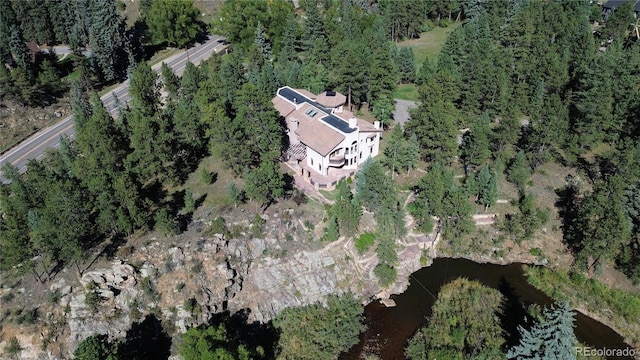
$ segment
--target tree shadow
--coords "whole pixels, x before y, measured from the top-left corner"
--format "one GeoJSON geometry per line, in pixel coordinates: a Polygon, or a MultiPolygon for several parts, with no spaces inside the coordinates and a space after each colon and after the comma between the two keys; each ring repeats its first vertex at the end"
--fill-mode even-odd
{"type": "Polygon", "coordinates": [[[225,325],[229,339],[237,345],[243,345],[248,348],[253,350],[260,346],[264,351],[264,359],[274,359],[279,338],[279,331],[275,329],[271,322],[263,323],[256,321],[249,323],[248,318],[251,312],[251,309],[244,309],[232,314],[228,311],[214,315],[210,321],[209,325],[217,326],[221,324],[225,325]]]}
{"type": "Polygon", "coordinates": [[[161,321],[153,315],[147,315],[143,321],[132,324],[131,328],[127,331],[125,339],[121,345],[118,352],[121,354],[126,354],[126,358],[130,360],[163,359],[168,359],[171,354],[170,350],[172,338],[165,332],[162,326],[161,321]]]}
{"type": "Polygon", "coordinates": [[[555,202],[555,205],[558,210],[558,214],[561,220],[561,227],[563,235],[563,242],[575,252],[579,244],[577,244],[572,241],[570,236],[567,236],[575,226],[578,216],[578,208],[575,203],[579,194],[579,190],[577,186],[573,181],[571,177],[567,177],[567,185],[561,188],[554,190],[559,199],[555,202]]]}
{"type": "Polygon", "coordinates": [[[522,304],[519,297],[516,293],[514,288],[502,277],[498,284],[498,290],[501,292],[505,299],[502,312],[499,316],[502,328],[505,333],[505,339],[504,350],[517,345],[520,340],[520,335],[518,327],[521,326],[527,329],[531,326],[527,322],[528,317],[528,313],[522,304]]]}

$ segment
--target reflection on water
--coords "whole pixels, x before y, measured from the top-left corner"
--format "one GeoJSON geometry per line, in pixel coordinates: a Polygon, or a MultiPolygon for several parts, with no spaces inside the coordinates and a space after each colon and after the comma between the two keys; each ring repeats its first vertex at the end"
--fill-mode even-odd
{"type": "MultiPolygon", "coordinates": [[[[403,353],[407,340],[426,320],[430,313],[433,304],[442,285],[460,277],[478,281],[488,286],[499,290],[505,297],[505,315],[502,320],[503,328],[510,333],[506,338],[509,345],[517,342],[517,326],[524,320],[525,307],[531,304],[549,305],[553,302],[549,297],[526,282],[522,264],[517,263],[506,265],[482,264],[464,259],[435,259],[431,266],[422,269],[411,275],[409,288],[403,293],[393,297],[397,307],[388,308],[376,301],[366,306],[365,316],[368,329],[361,335],[360,342],[351,349],[349,353],[341,356],[341,360],[359,360],[363,354],[377,354],[383,360],[405,359],[403,353]]],[[[626,348],[623,338],[609,327],[580,313],[576,313],[576,337],[583,343],[595,348],[626,348]]]]}

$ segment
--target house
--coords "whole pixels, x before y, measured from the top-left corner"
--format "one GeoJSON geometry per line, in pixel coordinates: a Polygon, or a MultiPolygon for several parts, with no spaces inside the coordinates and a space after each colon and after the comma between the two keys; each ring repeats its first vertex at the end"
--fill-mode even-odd
{"type": "Polygon", "coordinates": [[[606,21],[613,11],[623,4],[627,2],[632,1],[633,5],[634,15],[637,17],[640,12],[640,0],[609,0],[603,6],[603,17],[606,21]]]}
{"type": "Polygon", "coordinates": [[[286,121],[289,140],[289,148],[286,153],[288,160],[295,162],[304,177],[311,178],[315,175],[322,177],[338,176],[346,170],[352,170],[351,173],[355,172],[360,164],[364,163],[367,159],[378,155],[380,138],[382,131],[379,120],[372,124],[364,120],[356,118],[353,113],[343,108],[347,98],[342,94],[332,91],[327,91],[317,95],[301,89],[294,89],[286,86],[278,89],[276,96],[271,100],[275,108],[286,121]]]}

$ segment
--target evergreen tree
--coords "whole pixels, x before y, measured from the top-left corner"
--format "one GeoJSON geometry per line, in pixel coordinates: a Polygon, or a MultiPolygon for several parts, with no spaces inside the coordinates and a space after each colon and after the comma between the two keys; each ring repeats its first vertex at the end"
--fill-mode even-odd
{"type": "Polygon", "coordinates": [[[411,120],[406,124],[406,131],[410,134],[415,134],[420,145],[420,151],[423,159],[434,162],[439,162],[445,164],[450,164],[453,160],[457,151],[457,138],[458,132],[455,124],[454,115],[456,111],[452,104],[435,98],[433,103],[427,103],[423,102],[419,107],[410,111],[411,120]]]}
{"type": "Polygon", "coordinates": [[[263,161],[257,168],[248,171],[244,177],[246,195],[258,204],[264,209],[284,195],[285,182],[283,174],[280,171],[276,163],[272,161],[263,161]]]}
{"type": "Polygon", "coordinates": [[[498,185],[497,176],[495,172],[490,173],[487,165],[485,165],[480,172],[477,177],[478,195],[477,197],[478,203],[485,206],[485,213],[487,208],[495,204],[497,200],[498,194],[498,185]]]}
{"type": "Polygon", "coordinates": [[[384,164],[391,169],[391,173],[392,177],[400,170],[401,166],[400,167],[401,162],[400,158],[404,149],[406,146],[406,142],[403,135],[402,125],[395,125],[388,141],[387,146],[384,151],[385,157],[384,164]]]}
{"type": "Polygon", "coordinates": [[[127,55],[125,51],[128,39],[125,35],[125,25],[123,20],[120,16],[116,7],[116,3],[110,0],[91,0],[91,26],[89,30],[89,41],[91,45],[93,56],[101,77],[108,82],[124,77],[128,63],[127,55]]]}
{"type": "Polygon", "coordinates": [[[300,30],[294,14],[290,12],[287,17],[285,30],[280,39],[280,51],[278,54],[278,61],[282,63],[283,62],[292,61],[297,59],[297,51],[299,47],[299,34],[300,30]]]}
{"type": "Polygon", "coordinates": [[[542,360],[563,359],[576,359],[576,355],[575,348],[577,341],[574,331],[574,314],[567,302],[557,304],[543,311],[543,319],[528,330],[520,326],[519,329],[521,338],[518,345],[510,349],[507,353],[507,358],[512,359],[538,359],[542,360]]]}
{"type": "Polygon", "coordinates": [[[261,22],[258,22],[255,35],[254,41],[254,45],[257,49],[260,56],[261,56],[261,61],[258,63],[261,64],[265,61],[269,61],[271,57],[271,43],[267,40],[266,36],[265,31],[261,22]]]}
{"type": "Polygon", "coordinates": [[[488,114],[484,112],[484,114],[476,118],[471,127],[470,131],[464,134],[461,149],[461,157],[467,166],[471,165],[472,166],[478,167],[484,164],[488,161],[491,154],[489,140],[491,136],[490,120],[488,114]]]}
{"type": "Polygon", "coordinates": [[[511,182],[515,184],[519,189],[524,189],[529,181],[531,174],[530,168],[527,162],[525,154],[523,151],[519,151],[511,162],[508,168],[507,175],[507,179],[511,182]]]}
{"type": "Polygon", "coordinates": [[[227,198],[233,203],[235,208],[241,203],[244,202],[245,198],[244,200],[245,195],[243,190],[238,187],[235,183],[230,183],[227,189],[227,198]]]}
{"type": "Polygon", "coordinates": [[[168,92],[170,100],[174,100],[178,99],[178,92],[180,88],[180,80],[170,67],[164,62],[163,62],[161,66],[162,82],[165,90],[168,92]]]}
{"type": "Polygon", "coordinates": [[[338,183],[335,191],[337,193],[335,201],[329,212],[335,220],[339,230],[340,235],[349,237],[354,236],[357,232],[362,212],[360,204],[355,200],[348,185],[343,181],[338,183]]]}
{"type": "Polygon", "coordinates": [[[598,267],[615,258],[622,246],[628,244],[631,238],[632,224],[624,209],[624,190],[626,186],[622,177],[615,175],[595,182],[593,193],[585,197],[578,207],[575,222],[571,224],[565,233],[566,240],[573,248],[577,256],[577,262],[582,265],[598,267]]]}
{"type": "Polygon", "coordinates": [[[408,47],[401,47],[398,52],[395,61],[396,66],[400,75],[400,79],[401,83],[411,83],[415,81],[416,73],[416,67],[415,60],[412,48],[408,47]]]}
{"type": "Polygon", "coordinates": [[[143,116],[148,117],[155,115],[159,106],[159,89],[157,84],[158,78],[158,74],[145,62],[141,62],[136,68],[131,77],[129,91],[131,98],[131,108],[139,111],[143,116]]]}
{"type": "Polygon", "coordinates": [[[420,145],[418,141],[415,133],[410,135],[399,157],[400,164],[402,168],[407,170],[407,172],[416,167],[420,154],[420,145]]]}
{"type": "Polygon", "coordinates": [[[0,209],[3,214],[0,220],[0,232],[2,236],[0,238],[0,267],[4,270],[9,269],[27,260],[32,256],[34,251],[30,242],[28,224],[29,209],[34,205],[33,192],[21,177],[17,169],[9,164],[5,164],[2,168],[3,176],[12,182],[9,184],[4,184],[0,185],[0,209]]]}

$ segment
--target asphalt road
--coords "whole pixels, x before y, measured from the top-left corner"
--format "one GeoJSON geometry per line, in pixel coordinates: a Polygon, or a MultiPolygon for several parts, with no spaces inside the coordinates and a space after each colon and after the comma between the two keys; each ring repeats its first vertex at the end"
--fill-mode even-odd
{"type": "MultiPolygon", "coordinates": [[[[10,163],[19,169],[20,174],[27,170],[27,161],[32,158],[41,159],[47,149],[59,147],[59,138],[65,135],[74,138],[74,123],[71,116],[50,127],[42,130],[28,138],[16,146],[0,156],[0,168],[6,163],[10,163]]],[[[225,45],[221,36],[213,35],[206,41],[163,61],[172,68],[177,75],[182,75],[186,66],[189,61],[196,65],[208,58],[215,52],[220,51],[225,45]]],[[[108,94],[101,97],[106,109],[113,115],[117,114],[118,110],[116,99],[123,105],[130,100],[129,90],[129,81],[127,80],[108,94]]],[[[160,74],[161,62],[151,67],[160,74]]],[[[8,180],[4,178],[0,171],[0,181],[8,184],[8,180]]]]}

